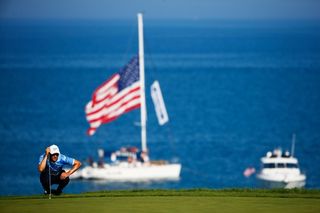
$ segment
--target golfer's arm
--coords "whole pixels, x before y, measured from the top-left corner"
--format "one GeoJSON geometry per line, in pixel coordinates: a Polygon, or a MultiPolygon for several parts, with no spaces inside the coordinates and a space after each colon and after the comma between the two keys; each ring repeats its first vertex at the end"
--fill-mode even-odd
{"type": "Polygon", "coordinates": [[[81,162],[77,160],[74,160],[74,162],[73,166],[68,172],[69,175],[73,174],[74,172],[80,168],[81,164],[81,162]]]}
{"type": "Polygon", "coordinates": [[[38,170],[40,173],[44,171],[46,166],[47,157],[49,156],[45,155],[43,159],[39,165],[38,166],[38,170]]]}

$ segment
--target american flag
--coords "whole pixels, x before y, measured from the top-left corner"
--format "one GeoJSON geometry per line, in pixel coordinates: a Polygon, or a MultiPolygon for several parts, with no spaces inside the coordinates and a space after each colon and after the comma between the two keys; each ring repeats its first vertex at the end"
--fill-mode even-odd
{"type": "Polygon", "coordinates": [[[137,55],[131,59],[129,63],[122,68],[118,73],[116,73],[109,79],[97,88],[94,92],[91,101],[86,105],[85,110],[86,114],[86,118],[90,125],[90,127],[87,132],[89,135],[93,135],[98,127],[102,124],[110,122],[116,119],[121,115],[132,110],[140,107],[140,92],[139,69],[139,59],[137,55]]]}

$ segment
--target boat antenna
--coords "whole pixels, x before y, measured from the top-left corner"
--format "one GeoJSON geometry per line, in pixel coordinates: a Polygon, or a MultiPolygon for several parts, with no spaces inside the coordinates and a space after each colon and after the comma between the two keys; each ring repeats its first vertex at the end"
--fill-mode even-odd
{"type": "Polygon", "coordinates": [[[297,135],[293,134],[292,137],[291,153],[291,156],[294,157],[295,146],[296,136],[297,135]]]}

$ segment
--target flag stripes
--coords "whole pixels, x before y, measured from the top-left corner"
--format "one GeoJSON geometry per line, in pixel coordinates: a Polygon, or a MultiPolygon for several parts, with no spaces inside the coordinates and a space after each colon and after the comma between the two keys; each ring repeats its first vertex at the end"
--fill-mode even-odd
{"type": "Polygon", "coordinates": [[[108,123],[114,120],[123,114],[132,110],[140,107],[141,100],[140,99],[140,94],[139,69],[137,57],[135,57],[120,72],[115,74],[109,79],[97,88],[94,92],[91,100],[87,104],[85,108],[86,118],[89,123],[90,127],[87,132],[89,135],[93,135],[98,127],[102,124],[108,123]],[[121,88],[119,84],[127,86],[125,88],[121,88]]]}

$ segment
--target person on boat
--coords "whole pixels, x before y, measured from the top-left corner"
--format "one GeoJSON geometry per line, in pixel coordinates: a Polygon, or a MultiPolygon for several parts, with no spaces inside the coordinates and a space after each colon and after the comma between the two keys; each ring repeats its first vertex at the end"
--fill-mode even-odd
{"type": "Polygon", "coordinates": [[[100,168],[104,168],[104,163],[105,165],[104,158],[105,154],[103,149],[98,149],[98,157],[99,155],[98,166],[100,168]]]}
{"type": "Polygon", "coordinates": [[[114,153],[111,153],[110,158],[111,162],[113,163],[117,162],[117,156],[116,152],[112,152],[114,153]]]}
{"type": "Polygon", "coordinates": [[[92,157],[93,156],[88,156],[88,158],[86,160],[87,165],[91,166],[92,168],[94,164],[94,161],[92,157]]]}
{"type": "Polygon", "coordinates": [[[287,158],[291,157],[290,156],[290,152],[288,150],[282,153],[282,157],[287,158]]]}
{"type": "Polygon", "coordinates": [[[70,180],[68,177],[81,167],[81,162],[73,158],[71,158],[60,153],[60,151],[57,145],[52,145],[45,149],[45,153],[40,156],[39,161],[38,170],[40,173],[40,181],[44,190],[45,195],[50,193],[51,185],[58,184],[57,190],[51,190],[52,194],[57,195],[61,195],[62,191],[68,184],[70,180]],[[63,167],[67,165],[72,166],[70,170],[66,172],[63,167]]]}
{"type": "Polygon", "coordinates": [[[143,163],[148,164],[150,160],[149,161],[149,157],[147,151],[141,151],[139,155],[139,161],[141,161],[143,163]]]}

